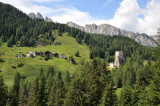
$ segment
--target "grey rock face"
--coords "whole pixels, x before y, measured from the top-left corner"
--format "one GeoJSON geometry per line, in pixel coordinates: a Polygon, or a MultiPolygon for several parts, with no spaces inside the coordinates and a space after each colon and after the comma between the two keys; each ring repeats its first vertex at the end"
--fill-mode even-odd
{"type": "Polygon", "coordinates": [[[151,35],[153,36],[149,36],[151,37],[155,40],[158,41],[159,38],[160,40],[160,37],[157,35],[151,35]]]}
{"type": "Polygon", "coordinates": [[[29,13],[28,16],[33,19],[37,18],[36,17],[36,14],[34,13],[29,13]]]}
{"type": "Polygon", "coordinates": [[[76,28],[82,30],[80,31],[84,31],[84,30],[83,26],[80,26],[72,22],[67,22],[67,24],[68,26],[76,28]]]}
{"type": "Polygon", "coordinates": [[[122,30],[113,26],[107,24],[103,24],[98,26],[96,24],[86,25],[83,27],[71,22],[68,22],[67,25],[71,27],[77,28],[83,31],[90,33],[97,34],[101,34],[113,36],[115,35],[117,36],[121,36],[128,37],[133,39],[137,42],[145,46],[153,46],[151,47],[157,46],[158,43],[151,37],[145,34],[141,34],[132,32],[130,31],[122,30]]]}
{"type": "Polygon", "coordinates": [[[115,57],[114,66],[119,68],[119,66],[123,64],[125,61],[125,60],[123,56],[123,51],[116,51],[115,53],[115,57]]]}
{"type": "Polygon", "coordinates": [[[43,19],[46,21],[51,22],[54,21],[50,18],[48,18],[47,16],[43,19]]]}
{"type": "Polygon", "coordinates": [[[36,18],[40,19],[44,19],[42,15],[38,12],[36,15],[36,18]]]}
{"type": "Polygon", "coordinates": [[[45,19],[41,14],[41,13],[38,12],[37,14],[33,13],[29,13],[28,16],[33,19],[44,19],[44,21],[53,22],[53,20],[52,19],[47,17],[46,15],[45,19]]]}

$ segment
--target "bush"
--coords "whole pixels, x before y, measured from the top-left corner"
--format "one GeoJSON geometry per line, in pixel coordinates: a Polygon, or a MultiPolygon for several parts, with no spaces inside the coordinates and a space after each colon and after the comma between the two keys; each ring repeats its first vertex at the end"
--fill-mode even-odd
{"type": "Polygon", "coordinates": [[[58,46],[63,44],[60,42],[56,42],[55,41],[54,45],[58,46]]]}
{"type": "Polygon", "coordinates": [[[25,64],[21,63],[20,63],[16,66],[19,67],[21,67],[25,64]]]}
{"type": "Polygon", "coordinates": [[[80,55],[79,51],[76,51],[75,56],[78,57],[79,57],[79,53],[80,55]]]}
{"type": "Polygon", "coordinates": [[[10,66],[14,69],[16,69],[16,67],[14,66],[10,66]]]}
{"type": "Polygon", "coordinates": [[[69,59],[69,60],[72,64],[76,64],[76,62],[73,57],[74,56],[70,56],[69,59]]]}
{"type": "Polygon", "coordinates": [[[2,59],[0,59],[0,62],[4,62],[4,60],[2,59]]]}

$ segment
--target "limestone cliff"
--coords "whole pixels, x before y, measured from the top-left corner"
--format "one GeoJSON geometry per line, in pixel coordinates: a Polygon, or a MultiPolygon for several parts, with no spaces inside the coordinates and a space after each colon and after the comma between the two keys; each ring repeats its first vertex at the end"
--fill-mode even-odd
{"type": "Polygon", "coordinates": [[[123,52],[121,51],[116,51],[115,53],[115,57],[114,66],[119,68],[119,66],[123,64],[125,61],[123,54],[123,52]]]}
{"type": "Polygon", "coordinates": [[[151,37],[145,34],[141,34],[132,32],[130,31],[122,30],[111,25],[105,24],[103,24],[98,26],[95,24],[88,25],[90,24],[88,24],[84,26],[84,27],[71,22],[68,22],[67,25],[71,27],[77,28],[83,31],[90,33],[97,34],[101,34],[113,36],[115,35],[118,36],[123,36],[128,37],[133,39],[137,42],[145,46],[151,46],[153,47],[158,45],[156,44],[158,44],[156,40],[155,40],[151,37]]]}
{"type": "Polygon", "coordinates": [[[36,14],[32,12],[33,13],[29,13],[28,16],[33,19],[44,19],[44,20],[49,22],[53,22],[53,20],[52,19],[47,17],[46,15],[45,19],[41,14],[42,13],[37,12],[39,13],[36,14]]]}

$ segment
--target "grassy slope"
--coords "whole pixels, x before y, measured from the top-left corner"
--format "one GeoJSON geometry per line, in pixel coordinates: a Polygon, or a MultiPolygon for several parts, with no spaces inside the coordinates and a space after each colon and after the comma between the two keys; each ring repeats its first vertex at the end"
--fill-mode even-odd
{"type": "Polygon", "coordinates": [[[53,31],[54,35],[56,35],[56,39],[55,42],[62,42],[62,45],[58,46],[50,45],[44,47],[40,46],[36,47],[17,47],[9,48],[5,45],[1,47],[0,48],[0,52],[5,54],[4,56],[0,56],[0,58],[4,59],[6,61],[2,63],[0,63],[0,68],[2,71],[2,75],[3,73],[6,85],[11,86],[12,86],[15,73],[18,72],[27,76],[27,79],[31,80],[38,74],[41,67],[43,67],[45,71],[46,70],[47,70],[49,66],[54,66],[55,69],[62,72],[62,76],[64,72],[68,70],[71,73],[77,72],[77,70],[79,67],[79,65],[75,65],[72,64],[67,60],[59,58],[54,58],[47,61],[45,61],[43,57],[38,56],[34,58],[24,57],[26,58],[19,58],[21,59],[16,58],[16,55],[20,53],[18,52],[23,52],[21,53],[26,54],[26,52],[35,51],[46,51],[48,50],[52,52],[53,53],[65,54],[68,59],[69,57],[69,56],[73,55],[77,63],[79,64],[80,62],[83,58],[87,61],[89,61],[89,49],[86,45],[82,45],[78,44],[74,38],[67,36],[67,33],[64,33],[62,37],[61,36],[57,36],[57,31],[53,31]],[[24,63],[24,66],[16,69],[14,69],[10,66],[17,66],[18,63],[24,63]],[[74,55],[77,50],[81,51],[80,52],[80,57],[75,57],[74,55]],[[42,59],[42,60],[40,59],[41,57],[42,59]]]}

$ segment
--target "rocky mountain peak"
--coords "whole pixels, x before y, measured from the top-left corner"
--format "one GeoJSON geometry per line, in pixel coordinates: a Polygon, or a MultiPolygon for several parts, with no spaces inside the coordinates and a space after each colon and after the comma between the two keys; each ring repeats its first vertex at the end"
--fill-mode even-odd
{"type": "Polygon", "coordinates": [[[29,13],[28,16],[33,19],[37,18],[36,17],[36,14],[32,12],[33,13],[29,13]]]}
{"type": "Polygon", "coordinates": [[[54,21],[50,18],[48,18],[47,16],[43,19],[46,21],[51,22],[54,21]]]}
{"type": "Polygon", "coordinates": [[[42,15],[40,14],[42,13],[37,12],[36,17],[36,18],[40,19],[44,19],[42,15]]]}
{"type": "Polygon", "coordinates": [[[46,16],[44,17],[46,18],[43,17],[41,13],[37,12],[37,14],[36,14],[32,12],[33,13],[29,13],[28,16],[33,19],[44,19],[44,20],[49,22],[53,22],[54,21],[50,18],[46,16]]]}
{"type": "Polygon", "coordinates": [[[68,22],[67,24],[68,26],[80,29],[82,31],[84,31],[88,33],[99,34],[101,34],[113,36],[121,36],[128,37],[133,39],[137,42],[145,46],[151,46],[153,47],[158,45],[156,44],[158,44],[156,40],[155,40],[151,37],[145,34],[141,34],[132,32],[130,31],[122,30],[118,28],[108,24],[103,24],[98,26],[95,24],[88,24],[83,27],[84,26],[77,25],[77,24],[72,22],[68,22]]]}

